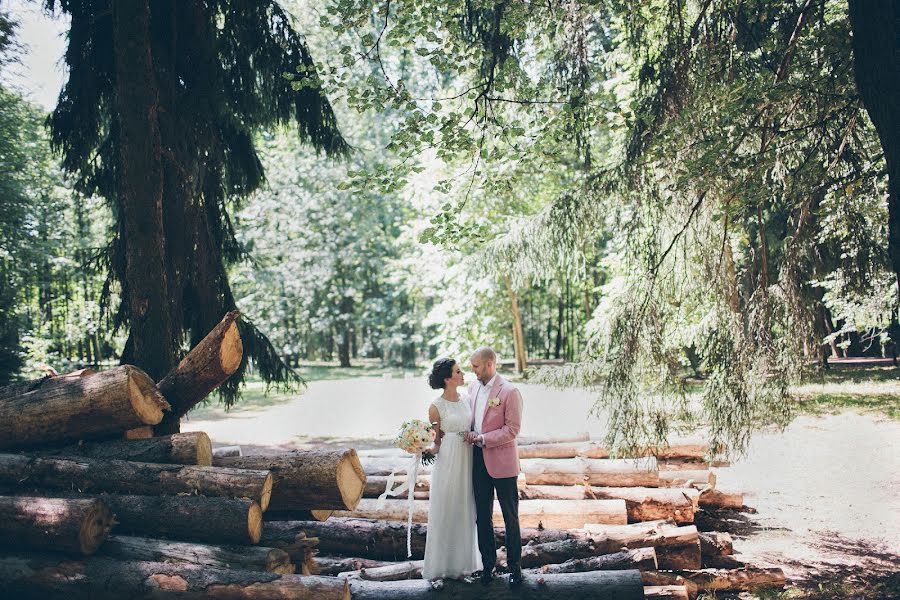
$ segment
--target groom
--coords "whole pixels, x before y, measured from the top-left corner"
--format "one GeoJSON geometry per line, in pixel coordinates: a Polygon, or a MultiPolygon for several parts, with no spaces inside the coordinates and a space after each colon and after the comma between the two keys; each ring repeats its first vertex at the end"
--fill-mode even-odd
{"type": "Polygon", "coordinates": [[[496,353],[488,347],[481,347],[471,357],[471,367],[478,380],[468,388],[473,418],[471,429],[466,435],[466,441],[474,445],[473,478],[476,512],[478,542],[484,568],[481,579],[484,585],[490,584],[496,560],[496,550],[492,518],[495,491],[503,514],[506,536],[507,561],[510,574],[509,582],[510,588],[522,585],[521,556],[521,538],[518,513],[518,499],[517,478],[520,470],[516,440],[521,425],[522,409],[522,398],[519,390],[496,373],[496,353]]]}

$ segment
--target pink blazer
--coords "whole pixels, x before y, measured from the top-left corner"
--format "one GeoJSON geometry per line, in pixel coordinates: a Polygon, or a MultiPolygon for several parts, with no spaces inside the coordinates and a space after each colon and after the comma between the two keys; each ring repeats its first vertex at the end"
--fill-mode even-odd
{"type": "MultiPolygon", "coordinates": [[[[499,406],[486,406],[481,428],[484,439],[483,454],[486,468],[490,476],[494,478],[518,477],[520,469],[516,439],[521,427],[523,403],[519,389],[498,375],[488,394],[488,399],[499,398],[499,406]]],[[[469,388],[470,404],[472,415],[472,428],[474,431],[475,408],[479,384],[476,380],[469,388]]]]}

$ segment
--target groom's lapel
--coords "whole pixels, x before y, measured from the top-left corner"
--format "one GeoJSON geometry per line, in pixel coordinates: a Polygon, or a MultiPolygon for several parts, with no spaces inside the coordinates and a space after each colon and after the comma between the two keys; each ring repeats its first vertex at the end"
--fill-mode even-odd
{"type": "MultiPolygon", "coordinates": [[[[498,374],[492,386],[489,391],[486,401],[487,404],[491,399],[496,397],[504,382],[503,378],[498,374]]],[[[486,404],[484,413],[482,421],[482,431],[484,431],[484,421],[487,415],[488,410],[492,407],[486,404]]]]}

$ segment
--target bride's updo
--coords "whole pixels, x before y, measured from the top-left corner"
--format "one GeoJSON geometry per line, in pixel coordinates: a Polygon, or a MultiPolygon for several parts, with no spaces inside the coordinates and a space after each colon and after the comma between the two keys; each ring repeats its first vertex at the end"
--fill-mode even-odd
{"type": "Polygon", "coordinates": [[[449,358],[440,358],[434,363],[431,371],[428,377],[428,383],[432,389],[445,389],[445,380],[453,377],[453,367],[457,361],[449,358]]]}

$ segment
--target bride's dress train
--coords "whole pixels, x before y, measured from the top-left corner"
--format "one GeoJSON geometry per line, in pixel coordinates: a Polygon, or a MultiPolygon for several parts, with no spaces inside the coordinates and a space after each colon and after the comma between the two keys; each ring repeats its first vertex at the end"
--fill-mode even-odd
{"type": "Polygon", "coordinates": [[[451,402],[440,397],[433,402],[439,413],[444,434],[431,474],[429,512],[423,575],[424,579],[451,578],[465,576],[482,568],[477,542],[475,508],[472,475],[473,453],[472,446],[464,442],[462,434],[470,430],[471,412],[465,397],[461,393],[459,401],[451,402]]]}

